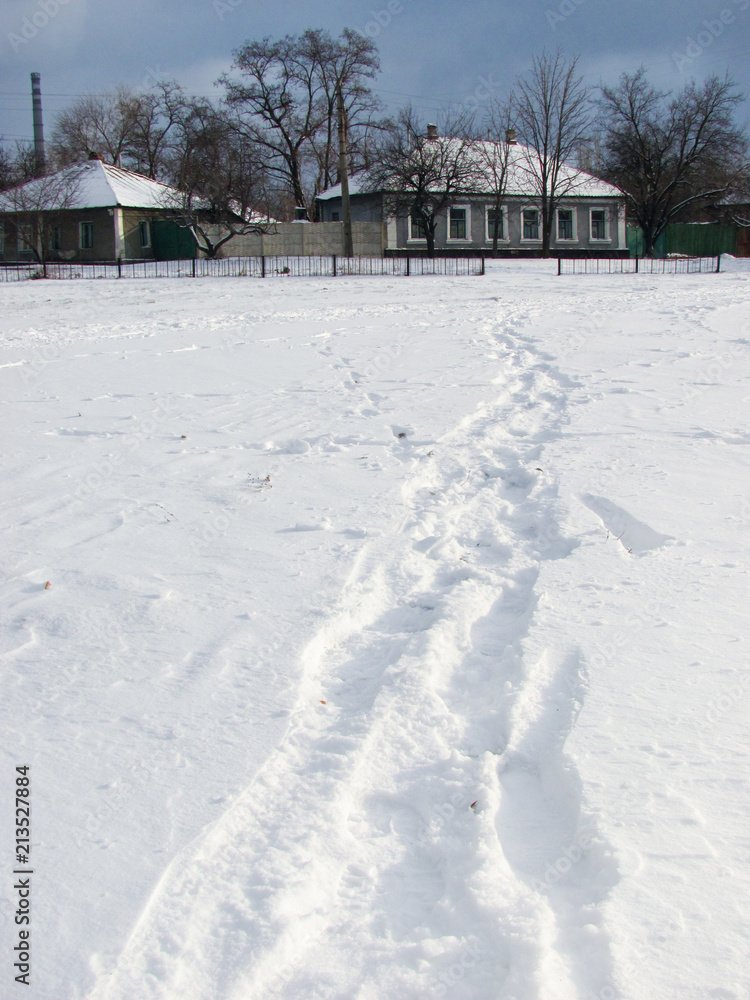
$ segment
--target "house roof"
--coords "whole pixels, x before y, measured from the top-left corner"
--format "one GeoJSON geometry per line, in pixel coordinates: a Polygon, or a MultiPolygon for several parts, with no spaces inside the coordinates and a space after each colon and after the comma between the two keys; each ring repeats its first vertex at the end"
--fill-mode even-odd
{"type": "Polygon", "coordinates": [[[0,194],[0,211],[19,211],[19,195],[26,195],[23,200],[30,203],[47,187],[50,203],[42,205],[47,211],[62,207],[73,209],[87,209],[117,207],[163,209],[177,193],[175,189],[137,173],[117,167],[93,159],[66,168],[48,177],[35,179],[11,191],[0,194]],[[64,204],[54,204],[55,199],[64,199],[64,204]]]}
{"type": "MultiPolygon", "coordinates": [[[[535,197],[535,191],[530,166],[535,155],[534,149],[516,143],[508,146],[509,158],[505,195],[535,197]]],[[[582,170],[563,164],[560,179],[562,185],[570,188],[569,194],[581,197],[623,197],[623,193],[616,187],[582,170]]],[[[493,184],[486,166],[497,153],[498,143],[484,140],[475,140],[469,144],[469,156],[476,170],[476,176],[469,193],[490,194],[493,190],[493,184]]],[[[368,183],[367,173],[363,171],[351,176],[349,180],[350,194],[376,194],[376,189],[368,183]]],[[[341,184],[337,184],[318,195],[322,201],[341,197],[341,184]]],[[[460,140],[443,137],[434,141],[446,143],[456,143],[460,140]]]]}

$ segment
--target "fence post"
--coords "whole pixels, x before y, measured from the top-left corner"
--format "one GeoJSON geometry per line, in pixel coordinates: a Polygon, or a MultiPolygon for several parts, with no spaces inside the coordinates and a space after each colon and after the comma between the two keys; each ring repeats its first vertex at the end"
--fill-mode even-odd
{"type": "Polygon", "coordinates": [[[716,273],[720,273],[720,264],[721,256],[720,253],[717,257],[716,269],[716,273]]]}
{"type": "Polygon", "coordinates": [[[43,276],[46,280],[47,274],[47,265],[46,258],[43,262],[43,276]]]}
{"type": "Polygon", "coordinates": [[[407,253],[406,260],[406,276],[410,276],[410,258],[407,253]]]}
{"type": "Polygon", "coordinates": [[[122,278],[122,266],[121,257],[118,257],[117,261],[118,267],[118,278],[122,278]]]}
{"type": "Polygon", "coordinates": [[[266,259],[265,255],[261,255],[261,277],[265,278],[266,274],[266,259]]]}
{"type": "Polygon", "coordinates": [[[485,257],[484,252],[481,257],[481,275],[484,276],[485,274],[485,257]]]}
{"type": "Polygon", "coordinates": [[[558,270],[557,271],[559,277],[561,274],[561,265],[562,259],[559,255],[557,261],[558,266],[558,270]]]}
{"type": "Polygon", "coordinates": [[[635,274],[639,273],[639,259],[637,254],[636,253],[635,262],[635,274]]]}
{"type": "Polygon", "coordinates": [[[192,277],[196,277],[196,259],[194,256],[192,259],[192,277]]]}
{"type": "Polygon", "coordinates": [[[333,276],[336,277],[337,275],[337,258],[336,254],[333,254],[332,256],[333,272],[333,276]]]}

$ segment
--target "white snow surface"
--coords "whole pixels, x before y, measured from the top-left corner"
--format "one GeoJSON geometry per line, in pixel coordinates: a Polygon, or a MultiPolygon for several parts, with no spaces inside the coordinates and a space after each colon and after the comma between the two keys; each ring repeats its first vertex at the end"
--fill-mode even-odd
{"type": "Polygon", "coordinates": [[[61,1000],[405,1000],[445,996],[460,1000],[740,1000],[749,996],[750,675],[747,638],[750,439],[750,273],[557,277],[554,263],[496,263],[483,278],[226,279],[1,284],[3,421],[2,735],[3,997],[61,1000]],[[31,988],[12,982],[14,767],[31,765],[32,851],[31,988]]]}

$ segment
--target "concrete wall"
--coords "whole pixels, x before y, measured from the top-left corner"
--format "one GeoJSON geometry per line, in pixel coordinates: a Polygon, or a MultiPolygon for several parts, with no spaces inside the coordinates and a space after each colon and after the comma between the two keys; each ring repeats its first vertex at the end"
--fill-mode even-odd
{"type": "MultiPolygon", "coordinates": [[[[232,237],[220,250],[219,255],[224,257],[243,256],[280,256],[343,255],[343,224],[339,222],[301,223],[277,223],[273,232],[232,237]]],[[[353,222],[352,231],[355,256],[381,256],[385,247],[384,226],[379,222],[353,222]]]]}

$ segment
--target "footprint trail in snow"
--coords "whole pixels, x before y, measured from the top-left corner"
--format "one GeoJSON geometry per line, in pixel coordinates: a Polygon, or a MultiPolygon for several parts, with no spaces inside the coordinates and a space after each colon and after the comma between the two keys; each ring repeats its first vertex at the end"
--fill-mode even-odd
{"type": "Polygon", "coordinates": [[[112,973],[101,978],[91,1000],[154,998],[356,998],[491,997],[556,1000],[596,995],[612,967],[597,909],[607,885],[606,850],[582,807],[579,779],[563,748],[584,698],[585,666],[576,648],[550,649],[532,659],[524,642],[537,625],[540,569],[545,560],[566,558],[574,544],[559,531],[556,486],[543,470],[543,445],[559,433],[566,399],[553,371],[526,347],[518,331],[531,317],[520,310],[516,317],[485,325],[482,333],[500,356],[499,394],[441,438],[427,456],[394,428],[394,447],[412,462],[402,499],[408,513],[390,534],[364,543],[337,605],[304,652],[300,698],[285,740],[226,814],[171,863],[112,973]]]}

